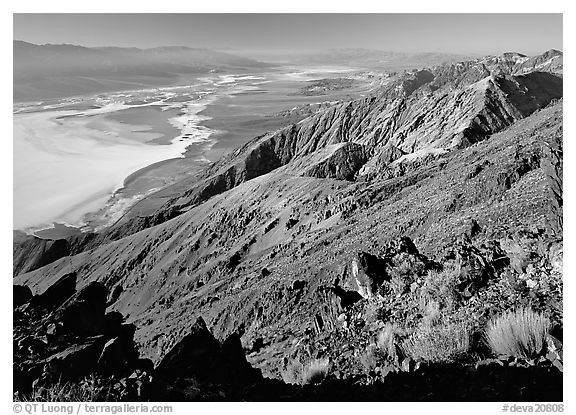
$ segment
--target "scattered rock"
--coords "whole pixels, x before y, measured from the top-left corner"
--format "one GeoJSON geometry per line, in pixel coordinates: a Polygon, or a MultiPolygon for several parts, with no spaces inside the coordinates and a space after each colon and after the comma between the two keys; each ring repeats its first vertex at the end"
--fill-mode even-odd
{"type": "MultiPolygon", "coordinates": [[[[135,369],[145,369],[151,372],[151,362],[146,359],[140,359],[133,340],[135,326],[124,324],[121,314],[117,312],[105,314],[108,292],[102,284],[93,282],[77,292],[72,285],[76,279],[76,274],[68,274],[47,289],[43,294],[31,298],[25,311],[15,315],[13,336],[15,341],[15,347],[13,367],[15,393],[27,393],[33,388],[49,388],[56,383],[81,381],[88,376],[104,376],[110,380],[130,375],[135,369]]],[[[137,383],[125,382],[116,393],[120,396],[137,396],[145,388],[144,379],[141,375],[137,383]]],[[[26,292],[19,288],[15,290],[26,292]]]]}
{"type": "Polygon", "coordinates": [[[458,271],[458,280],[457,291],[465,298],[469,298],[475,294],[478,289],[482,288],[493,275],[493,269],[487,261],[482,255],[479,249],[472,245],[467,235],[463,235],[460,240],[456,242],[456,264],[458,271]]]}

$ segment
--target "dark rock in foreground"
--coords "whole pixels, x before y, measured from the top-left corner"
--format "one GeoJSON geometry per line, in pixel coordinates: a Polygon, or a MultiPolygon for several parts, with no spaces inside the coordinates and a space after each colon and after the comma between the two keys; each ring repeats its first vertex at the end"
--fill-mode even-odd
{"type": "MultiPolygon", "coordinates": [[[[122,318],[117,318],[114,313],[106,314],[107,290],[101,283],[93,282],[76,292],[76,274],[67,274],[41,294],[36,296],[27,296],[25,287],[15,288],[15,301],[13,338],[14,342],[14,360],[13,364],[14,392],[18,396],[25,396],[33,390],[43,390],[64,382],[77,382],[88,376],[101,376],[118,379],[114,383],[130,376],[137,371],[140,376],[151,372],[152,362],[140,358],[133,341],[135,329],[133,325],[123,324],[122,318]]],[[[116,399],[138,399],[142,398],[138,391],[129,389],[125,383],[110,395],[116,399]]]]}

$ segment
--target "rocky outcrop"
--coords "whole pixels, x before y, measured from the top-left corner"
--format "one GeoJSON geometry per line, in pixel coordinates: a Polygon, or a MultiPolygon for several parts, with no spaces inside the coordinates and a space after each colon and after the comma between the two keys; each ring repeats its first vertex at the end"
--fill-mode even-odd
{"type": "Polygon", "coordinates": [[[16,275],[39,268],[55,261],[70,254],[69,244],[67,240],[63,239],[55,240],[47,240],[36,237],[15,236],[13,247],[13,274],[16,275]]]}
{"type": "Polygon", "coordinates": [[[364,298],[372,298],[377,291],[380,285],[386,280],[387,276],[385,273],[386,262],[377,256],[364,252],[359,252],[356,259],[355,257],[352,261],[351,268],[352,276],[354,279],[356,291],[364,298]]]}
{"type": "Polygon", "coordinates": [[[321,178],[331,178],[341,180],[353,180],[358,171],[367,160],[367,156],[363,146],[355,143],[346,142],[328,146],[315,152],[310,156],[299,159],[290,165],[290,169],[306,176],[321,178]]]}
{"type": "MultiPolygon", "coordinates": [[[[137,399],[141,397],[138,390],[127,386],[127,378],[132,375],[133,384],[139,378],[139,385],[146,376],[146,370],[150,374],[151,362],[140,358],[133,341],[135,326],[125,324],[114,313],[106,315],[105,304],[107,291],[101,284],[94,282],[76,292],[75,285],[76,275],[68,274],[41,294],[33,297],[19,296],[19,301],[14,303],[14,359],[13,363],[14,391],[17,396],[24,396],[34,388],[37,392],[63,382],[76,382],[88,376],[116,377],[116,381],[110,381],[108,386],[114,390],[107,391],[105,397],[109,398],[112,392],[115,399],[137,399]]],[[[25,288],[21,287],[14,291],[23,292],[25,288]]]]}
{"type": "Polygon", "coordinates": [[[79,335],[89,336],[101,334],[106,330],[106,323],[108,322],[105,315],[106,307],[106,302],[108,291],[101,283],[96,282],[92,282],[74,294],[51,314],[48,321],[58,325],[59,330],[79,335]]]}
{"type": "Polygon", "coordinates": [[[349,284],[363,297],[369,299],[378,294],[380,296],[385,295],[386,291],[392,291],[398,294],[403,294],[416,279],[431,270],[440,269],[441,266],[420,253],[410,238],[402,237],[389,243],[379,257],[365,252],[359,252],[352,261],[351,268],[353,283],[349,284]]]}
{"type": "Polygon", "coordinates": [[[470,298],[480,289],[484,287],[488,284],[488,280],[496,275],[496,267],[510,262],[505,253],[497,246],[493,246],[482,251],[471,243],[470,238],[466,235],[462,235],[454,246],[455,265],[456,269],[457,279],[456,289],[463,298],[470,298]]]}
{"type": "Polygon", "coordinates": [[[238,335],[232,334],[221,345],[207,328],[203,319],[199,317],[192,326],[188,334],[181,340],[167,353],[156,367],[154,373],[155,398],[161,400],[189,400],[208,399],[211,394],[221,398],[214,391],[221,391],[229,388],[233,385],[249,385],[263,379],[260,371],[252,368],[247,361],[238,335]]]}

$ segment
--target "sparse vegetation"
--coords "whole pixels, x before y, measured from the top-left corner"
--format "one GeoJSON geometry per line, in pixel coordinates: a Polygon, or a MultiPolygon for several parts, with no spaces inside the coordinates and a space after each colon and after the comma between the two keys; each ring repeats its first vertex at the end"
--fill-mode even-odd
{"type": "Polygon", "coordinates": [[[379,367],[381,368],[385,366],[390,367],[397,367],[400,363],[404,356],[398,346],[400,341],[399,337],[398,328],[388,322],[376,338],[376,342],[369,345],[360,357],[360,362],[367,372],[375,371],[379,367]]]}
{"type": "Polygon", "coordinates": [[[447,363],[456,361],[468,351],[470,346],[469,337],[470,337],[468,327],[463,323],[450,323],[433,326],[425,323],[418,328],[403,342],[401,347],[406,355],[417,361],[423,361],[441,363],[447,363]]]}
{"type": "Polygon", "coordinates": [[[411,255],[400,253],[398,256],[396,265],[392,271],[390,282],[390,289],[396,294],[402,294],[408,292],[411,284],[414,282],[416,276],[422,273],[424,265],[411,255]]]}
{"type": "Polygon", "coordinates": [[[325,379],[329,371],[329,363],[328,359],[315,359],[308,363],[305,367],[303,375],[303,384],[311,384],[318,383],[325,379]]]}
{"type": "Polygon", "coordinates": [[[33,402],[83,402],[104,401],[109,400],[110,394],[109,387],[103,384],[103,381],[94,376],[90,376],[77,382],[58,382],[46,387],[34,387],[31,392],[27,394],[14,394],[14,401],[33,402]]]}
{"type": "Polygon", "coordinates": [[[424,280],[420,293],[420,303],[423,309],[428,309],[431,302],[436,305],[441,309],[451,310],[455,308],[457,303],[457,299],[455,287],[456,285],[456,270],[452,263],[441,271],[430,270],[424,279],[424,280]]]}
{"type": "Polygon", "coordinates": [[[282,373],[282,377],[285,382],[291,384],[300,384],[300,385],[321,383],[325,379],[329,372],[329,359],[313,359],[305,363],[298,361],[292,362],[287,366],[286,370],[282,373]]]}
{"type": "Polygon", "coordinates": [[[543,315],[528,308],[524,308],[512,312],[508,312],[493,319],[488,323],[485,334],[487,343],[495,354],[500,355],[512,356],[517,358],[532,359],[538,356],[542,353],[545,346],[550,324],[549,320],[543,315]]]}
{"type": "Polygon", "coordinates": [[[381,363],[383,359],[382,357],[382,353],[375,344],[370,344],[366,349],[359,357],[360,363],[367,373],[369,373],[376,370],[376,369],[381,363]]]}
{"type": "Polygon", "coordinates": [[[395,358],[397,354],[396,351],[396,335],[394,326],[388,322],[384,328],[378,335],[376,344],[381,351],[385,353],[386,356],[390,357],[395,358]]]}

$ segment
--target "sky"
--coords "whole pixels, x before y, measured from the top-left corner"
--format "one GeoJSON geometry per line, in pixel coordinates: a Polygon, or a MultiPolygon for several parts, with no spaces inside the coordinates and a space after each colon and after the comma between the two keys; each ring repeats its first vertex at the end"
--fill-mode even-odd
{"type": "Polygon", "coordinates": [[[88,46],[114,46],[146,48],[160,46],[184,46],[222,49],[289,52],[342,48],[362,48],[404,52],[434,52],[468,54],[498,54],[509,50],[530,55],[540,53],[552,48],[562,50],[562,14],[379,14],[366,14],[14,14],[14,39],[38,44],[53,43],[67,43],[88,46]]]}

